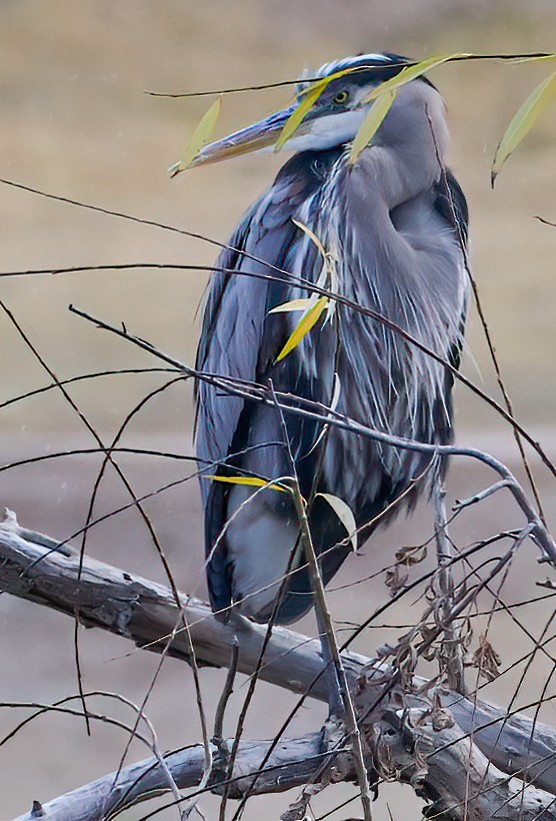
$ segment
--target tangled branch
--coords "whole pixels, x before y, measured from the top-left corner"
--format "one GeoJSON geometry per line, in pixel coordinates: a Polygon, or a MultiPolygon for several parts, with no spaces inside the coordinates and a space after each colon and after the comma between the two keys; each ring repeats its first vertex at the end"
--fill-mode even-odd
{"type": "MultiPolygon", "coordinates": [[[[556,731],[517,712],[510,716],[504,709],[437,688],[434,699],[428,697],[424,681],[414,674],[400,704],[400,691],[391,687],[394,672],[389,665],[345,650],[342,659],[359,716],[365,716],[362,727],[369,755],[380,778],[395,777],[408,782],[447,818],[485,818],[497,809],[497,817],[515,818],[516,801],[524,819],[556,819],[553,800],[556,793],[556,731]],[[461,781],[467,769],[461,762],[471,762],[472,784],[478,785],[476,796],[471,788],[464,802],[461,781]]],[[[85,556],[78,584],[79,557],[68,550],[58,551],[54,540],[19,527],[12,514],[0,527],[0,588],[6,592],[79,618],[82,623],[122,635],[143,649],[158,652],[167,645],[169,655],[190,662],[193,647],[199,665],[227,666],[232,629],[216,621],[207,605],[180,593],[180,610],[171,589],[85,556]],[[181,613],[183,627],[174,630],[181,613]]],[[[319,732],[301,738],[283,739],[262,767],[272,741],[244,741],[240,745],[228,794],[236,798],[253,791],[257,793],[282,790],[307,783],[318,770],[320,780],[349,780],[355,777],[350,752],[341,747],[331,756],[319,732]]],[[[259,677],[280,686],[324,701],[327,695],[319,642],[277,626],[269,640],[259,677]]],[[[168,774],[155,758],[120,770],[113,808],[127,806],[169,790],[168,774]]],[[[41,816],[49,819],[100,818],[93,808],[104,801],[113,774],[56,800],[18,820],[27,821],[41,816]],[[89,814],[72,815],[71,806],[91,807],[89,814]]],[[[202,744],[167,755],[165,762],[178,788],[196,786],[205,770],[205,751],[202,744]]],[[[255,667],[265,635],[265,628],[242,619],[235,626],[238,642],[238,670],[249,674],[255,667]]],[[[223,788],[224,784],[213,775],[203,790],[223,788]]]]}

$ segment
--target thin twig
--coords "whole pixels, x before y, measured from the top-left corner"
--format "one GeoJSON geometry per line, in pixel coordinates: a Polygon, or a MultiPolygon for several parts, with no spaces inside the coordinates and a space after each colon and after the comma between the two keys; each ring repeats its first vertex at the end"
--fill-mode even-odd
{"type": "MultiPolygon", "coordinates": [[[[322,77],[312,77],[308,76],[294,79],[262,84],[246,86],[178,93],[147,91],[143,92],[149,96],[174,99],[224,95],[292,86],[321,81],[322,77]]],[[[538,52],[536,53],[501,54],[477,54],[455,55],[444,62],[460,62],[497,60],[512,62],[553,57],[551,52],[538,52]]],[[[374,70],[383,71],[384,65],[366,65],[359,67],[354,67],[353,72],[362,71],[368,73],[374,70]]],[[[407,68],[416,65],[417,61],[392,61],[388,63],[389,67],[407,68]]]]}
{"type": "Polygon", "coordinates": [[[233,687],[237,670],[239,650],[239,644],[237,634],[233,635],[231,643],[231,656],[224,687],[218,702],[214,720],[213,739],[213,743],[220,748],[223,742],[223,725],[225,712],[229,699],[233,692],[233,687]]]}
{"type": "Polygon", "coordinates": [[[442,622],[444,629],[444,646],[447,659],[447,665],[448,687],[465,696],[466,690],[464,674],[462,644],[457,635],[453,618],[454,590],[454,584],[452,575],[453,559],[453,552],[451,543],[448,537],[445,504],[445,489],[442,482],[440,466],[434,471],[433,488],[433,497],[435,513],[435,531],[437,550],[438,574],[438,586],[441,596],[440,606],[442,613],[442,622]]]}
{"type": "MultiPolygon", "coordinates": [[[[463,384],[490,406],[506,421],[516,428],[523,437],[538,454],[547,468],[556,476],[556,468],[539,444],[512,416],[491,397],[442,357],[433,351],[398,325],[378,312],[357,304],[340,294],[332,292],[311,283],[301,285],[309,292],[321,294],[381,323],[388,329],[397,334],[443,366],[452,376],[463,384]]],[[[156,356],[167,363],[179,368],[188,374],[225,390],[225,385],[241,384],[246,387],[254,384],[226,376],[215,379],[212,375],[189,367],[156,349],[152,344],[130,334],[123,328],[121,329],[92,316],[70,304],[70,311],[103,329],[116,334],[156,356]]],[[[268,275],[254,275],[269,279],[277,279],[268,275]]],[[[329,407],[331,417],[334,411],[329,407]]],[[[263,385],[255,386],[264,390],[263,385]]],[[[310,400],[303,400],[309,404],[310,400]]]]}
{"type": "MultiPolygon", "coordinates": [[[[200,783],[200,787],[208,783],[212,771],[213,763],[213,758],[212,747],[208,732],[206,715],[204,707],[203,698],[196,652],[191,636],[186,606],[180,608],[180,619],[186,635],[189,647],[190,655],[190,662],[193,674],[194,683],[197,706],[201,728],[202,741],[204,752],[204,771],[200,783]]],[[[197,801],[193,800],[182,812],[182,818],[187,819],[191,813],[197,806],[197,801]]],[[[178,607],[180,601],[179,594],[176,590],[178,607]]]]}
{"type": "Polygon", "coordinates": [[[340,652],[331,615],[329,610],[317,556],[314,547],[306,512],[305,503],[297,483],[292,488],[292,493],[301,530],[302,542],[308,565],[313,593],[326,632],[326,636],[340,687],[344,710],[342,718],[348,731],[353,752],[362,807],[365,821],[372,821],[371,796],[365,761],[361,735],[354,706],[340,652]]]}
{"type": "Polygon", "coordinates": [[[484,490],[476,493],[472,496],[462,500],[457,500],[452,507],[453,512],[459,512],[465,508],[478,503],[493,495],[501,489],[509,487],[507,482],[504,479],[493,484],[484,490]]]}
{"type": "MultiPolygon", "coordinates": [[[[311,419],[357,433],[373,440],[404,449],[436,455],[462,455],[477,459],[492,468],[508,481],[508,486],[522,510],[535,525],[535,532],[551,561],[556,561],[556,546],[548,535],[544,525],[530,505],[524,493],[508,468],[488,453],[472,448],[462,448],[451,445],[427,444],[392,435],[373,429],[329,408],[323,409],[320,403],[290,394],[275,392],[280,400],[280,405],[285,412],[311,419]]],[[[213,385],[228,394],[268,404],[274,405],[274,401],[268,388],[258,383],[250,383],[230,377],[216,375],[197,370],[162,352],[146,341],[132,335],[125,330],[112,325],[70,305],[70,310],[90,322],[129,341],[161,360],[171,364],[190,376],[213,385]]],[[[551,470],[556,470],[552,465],[551,470]]]]}
{"type": "MultiPolygon", "coordinates": [[[[446,171],[442,162],[432,121],[428,110],[426,110],[427,117],[439,168],[444,184],[445,190],[457,236],[459,246],[463,256],[465,268],[471,287],[477,311],[495,373],[497,382],[503,397],[509,417],[515,421],[513,406],[510,396],[503,379],[501,369],[485,314],[483,309],[478,287],[469,265],[467,251],[460,223],[457,217],[453,196],[447,181],[446,171]]],[[[519,428],[515,422],[511,422],[513,433],[527,478],[536,503],[541,521],[546,527],[546,521],[539,493],[526,455],[519,428]]]]}

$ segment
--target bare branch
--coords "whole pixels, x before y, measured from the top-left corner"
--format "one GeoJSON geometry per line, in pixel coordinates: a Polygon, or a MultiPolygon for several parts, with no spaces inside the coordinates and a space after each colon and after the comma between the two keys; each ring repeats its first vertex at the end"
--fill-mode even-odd
{"type": "Polygon", "coordinates": [[[556,804],[553,795],[533,787],[525,786],[521,780],[506,776],[495,767],[491,763],[468,738],[462,738],[461,729],[444,710],[442,715],[415,710],[404,713],[403,722],[397,714],[387,714],[374,726],[375,740],[375,755],[383,764],[384,775],[398,773],[403,781],[411,785],[419,795],[433,801],[433,805],[427,808],[427,818],[448,821],[479,821],[493,817],[507,821],[531,821],[556,819],[556,804]]]}
{"type": "MultiPolygon", "coordinates": [[[[40,818],[50,821],[102,821],[113,813],[167,792],[169,788],[167,775],[155,759],[147,759],[103,777],[41,806],[36,801],[32,811],[20,817],[15,821],[36,821],[40,818]]],[[[261,773],[259,767],[270,745],[271,741],[242,741],[239,746],[233,777],[229,782],[219,780],[202,789],[203,792],[221,789],[230,782],[230,797],[241,798],[248,789],[257,794],[280,792],[304,784],[311,776],[322,756],[320,751],[321,733],[314,733],[301,738],[289,740],[275,751],[261,773]],[[252,783],[257,774],[256,784],[252,783]]],[[[165,765],[180,790],[197,786],[203,777],[205,752],[202,745],[195,745],[165,756],[165,765]]],[[[232,744],[230,740],[225,743],[229,752],[232,744]]],[[[187,799],[194,798],[199,792],[193,792],[187,799]]],[[[218,754],[214,747],[214,757],[218,754]]]]}
{"type": "MultiPolygon", "coordinates": [[[[13,518],[0,525],[0,589],[20,597],[61,611],[73,618],[76,611],[82,623],[109,631],[129,639],[144,649],[161,653],[175,627],[178,612],[173,593],[166,587],[88,557],[84,557],[77,601],[78,556],[52,550],[53,539],[21,529],[13,518]]],[[[507,773],[520,772],[525,779],[556,795],[556,730],[518,713],[508,714],[506,710],[480,701],[474,702],[447,691],[442,694],[442,705],[451,710],[463,733],[473,733],[474,742],[496,767],[507,773]]],[[[194,647],[198,664],[227,667],[230,657],[229,649],[233,630],[238,638],[238,672],[251,673],[257,664],[265,637],[265,627],[238,618],[232,629],[215,620],[208,605],[182,594],[179,601],[184,609],[190,637],[185,636],[185,628],[176,632],[168,650],[173,657],[190,660],[190,641],[194,647]]],[[[280,627],[274,627],[259,674],[262,679],[297,693],[309,693],[313,697],[326,702],[327,692],[319,641],[280,627]]],[[[356,693],[358,711],[364,712],[375,702],[382,710],[389,704],[383,696],[392,675],[388,665],[377,663],[353,652],[342,652],[342,661],[349,682],[356,693]]],[[[408,701],[422,706],[423,697],[410,695],[408,701]]],[[[416,690],[424,683],[416,676],[414,682],[416,690]]],[[[204,766],[203,752],[200,746],[200,766],[204,766]]]]}
{"type": "MultiPolygon", "coordinates": [[[[382,777],[396,777],[412,786],[419,795],[433,805],[428,807],[427,817],[456,821],[471,819],[478,821],[494,816],[513,821],[518,813],[521,821],[556,821],[556,803],[553,795],[500,772],[461,734],[461,730],[446,711],[440,716],[429,711],[413,710],[402,719],[395,713],[386,711],[372,727],[372,749],[382,777]]],[[[179,789],[197,786],[203,777],[204,769],[203,745],[195,745],[166,755],[164,769],[156,759],[142,761],[97,780],[42,806],[35,801],[31,812],[15,821],[35,821],[39,816],[51,821],[102,821],[110,814],[169,791],[167,771],[179,789]]],[[[226,781],[215,779],[207,786],[189,795],[190,800],[208,789],[219,792],[226,786],[232,798],[241,799],[246,793],[257,794],[279,792],[303,785],[311,780],[319,763],[327,753],[321,752],[322,736],[321,732],[283,741],[272,753],[266,765],[261,767],[272,741],[240,741],[232,777],[226,781]]],[[[353,780],[355,773],[350,751],[342,748],[342,768],[333,764],[325,774],[326,781],[353,780]]],[[[174,801],[146,816],[151,817],[168,807],[176,805],[174,801]]],[[[229,752],[234,741],[228,740],[226,746],[229,752]]]]}

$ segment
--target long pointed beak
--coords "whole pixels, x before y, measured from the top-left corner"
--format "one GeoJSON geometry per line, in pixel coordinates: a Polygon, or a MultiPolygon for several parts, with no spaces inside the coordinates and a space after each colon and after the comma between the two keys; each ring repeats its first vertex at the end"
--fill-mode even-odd
{"type": "Polygon", "coordinates": [[[221,139],[205,145],[192,162],[190,167],[208,164],[260,150],[269,147],[275,143],[284,125],[297,106],[295,104],[285,109],[275,113],[260,121],[221,139]]]}

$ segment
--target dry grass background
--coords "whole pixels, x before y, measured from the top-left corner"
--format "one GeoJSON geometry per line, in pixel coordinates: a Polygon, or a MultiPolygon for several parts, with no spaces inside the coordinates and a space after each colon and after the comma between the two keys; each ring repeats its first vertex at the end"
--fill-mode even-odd
{"type": "MultiPolygon", "coordinates": [[[[255,156],[191,172],[170,183],[164,168],[174,160],[208,101],[155,99],[143,90],[172,92],[264,83],[297,76],[302,68],[355,52],[387,49],[419,57],[447,51],[536,51],[553,49],[556,20],[552,3],[406,1],[245,0],[240,3],[130,0],[4,0],[0,4],[1,103],[0,176],[50,192],[226,240],[244,210],[271,179],[283,158],[255,156]]],[[[538,224],[533,215],[556,218],[554,157],[556,110],[547,113],[501,175],[494,193],[489,188],[489,166],[496,143],[517,106],[546,72],[546,66],[479,64],[445,66],[434,77],[447,99],[453,138],[452,165],[469,197],[472,216],[473,267],[517,415],[536,432],[554,456],[556,309],[554,270],[555,230],[538,224]]],[[[207,278],[200,273],[128,270],[0,280],[0,294],[60,379],[95,370],[156,364],[147,357],[68,314],[69,302],[129,329],[186,362],[192,362],[199,326],[194,314],[207,278]]],[[[170,232],[87,211],[2,185],[0,189],[0,271],[131,262],[212,263],[215,248],[170,232]]],[[[33,798],[46,800],[116,766],[126,739],[111,729],[98,728],[90,740],[76,718],[43,717],[1,750],[0,821],[28,809],[33,798]]],[[[71,622],[3,596],[0,602],[0,700],[50,701],[75,691],[71,622]]],[[[15,509],[24,525],[65,538],[81,526],[98,463],[85,458],[62,459],[0,473],[1,502],[15,509]]],[[[62,398],[53,392],[2,409],[0,436],[6,461],[70,447],[90,446],[90,439],[62,398]]],[[[154,500],[149,506],[181,587],[193,593],[203,591],[199,505],[195,483],[154,500]]],[[[86,687],[117,690],[140,702],[158,661],[114,638],[81,632],[86,687]]],[[[165,749],[199,739],[189,670],[173,661],[165,663],[147,708],[165,749]]],[[[133,427],[128,442],[184,451],[190,450],[191,395],[181,386],[149,405],[133,427]]],[[[72,395],[107,440],[125,415],[158,379],[133,377],[97,380],[72,388],[72,395]]],[[[152,548],[135,516],[129,513],[93,530],[87,549],[98,557],[162,579],[152,548]]],[[[50,381],[5,317],[1,319],[3,401],[50,381]]],[[[515,463],[510,432],[461,388],[457,394],[460,437],[515,463]]],[[[340,575],[339,586],[381,568],[396,546],[416,543],[430,532],[429,512],[421,509],[415,520],[400,523],[340,575]]],[[[220,131],[228,131],[285,104],[290,93],[283,89],[226,97],[220,131]]],[[[292,700],[262,684],[246,732],[258,737],[272,734],[292,700]]],[[[331,595],[338,618],[356,620],[387,595],[382,580],[331,595]]],[[[498,502],[463,523],[456,532],[462,544],[517,521],[511,505],[498,502]]],[[[128,457],[125,462],[138,493],[155,488],[183,472],[179,464],[128,457]]],[[[496,390],[477,320],[470,322],[468,373],[496,390]]],[[[508,582],[508,599],[526,598],[539,574],[528,551],[508,582]]],[[[396,820],[410,817],[410,791],[384,790],[375,810],[379,821],[387,818],[386,799],[396,820]]],[[[487,474],[456,463],[450,491],[453,498],[488,482],[487,474]]],[[[288,803],[286,796],[255,800],[245,818],[276,817],[288,803]]],[[[126,499],[115,479],[105,484],[97,509],[107,511],[126,499]]],[[[224,677],[220,670],[202,673],[209,714],[224,677]]],[[[507,663],[517,647],[502,616],[494,631],[507,663]]],[[[295,732],[316,728],[323,710],[310,704],[295,721],[295,732]]],[[[516,682],[509,676],[491,687],[492,698],[509,700],[516,682]]],[[[321,812],[351,792],[342,786],[316,800],[321,812]]],[[[555,491],[536,464],[545,500],[554,519],[555,491]]],[[[550,667],[538,664],[528,682],[528,693],[537,692],[550,667]]],[[[393,634],[378,628],[358,646],[366,652],[393,634]]],[[[537,633],[547,611],[528,608],[528,624],[537,633]]],[[[17,721],[14,712],[1,710],[0,727],[6,732],[17,721]]],[[[400,608],[391,618],[398,623],[415,616],[400,608]]],[[[209,798],[203,804],[209,820],[217,804],[209,798]]],[[[134,745],[131,759],[147,754],[134,745]]]]}

